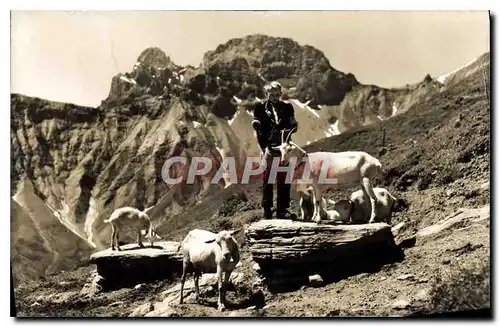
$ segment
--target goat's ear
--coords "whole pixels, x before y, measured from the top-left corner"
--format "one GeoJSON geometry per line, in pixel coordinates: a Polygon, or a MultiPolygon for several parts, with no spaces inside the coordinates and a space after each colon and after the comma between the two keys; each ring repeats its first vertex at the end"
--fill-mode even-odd
{"type": "Polygon", "coordinates": [[[271,147],[272,150],[277,151],[281,151],[281,147],[279,146],[274,146],[276,147],[271,147]]]}
{"type": "Polygon", "coordinates": [[[216,239],[215,238],[207,241],[204,242],[207,243],[211,243],[215,242],[216,239]]]}

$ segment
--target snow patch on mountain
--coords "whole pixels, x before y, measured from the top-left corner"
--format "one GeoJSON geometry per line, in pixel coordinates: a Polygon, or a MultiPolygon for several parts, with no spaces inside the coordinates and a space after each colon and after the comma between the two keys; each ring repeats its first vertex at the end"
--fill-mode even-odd
{"type": "Polygon", "coordinates": [[[444,84],[444,81],[451,75],[462,69],[467,67],[474,63],[480,57],[477,57],[464,65],[456,69],[449,73],[442,75],[436,79],[436,80],[442,84],[444,84]]]}

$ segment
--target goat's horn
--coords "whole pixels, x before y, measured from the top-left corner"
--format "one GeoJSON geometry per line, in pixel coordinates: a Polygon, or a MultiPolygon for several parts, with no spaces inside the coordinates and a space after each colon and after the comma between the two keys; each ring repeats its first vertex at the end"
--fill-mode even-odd
{"type": "MultiPolygon", "coordinates": [[[[287,143],[289,139],[294,130],[296,130],[295,126],[294,128],[291,129],[286,139],[286,141],[287,143]]],[[[286,142],[281,142],[284,143],[286,142]]]]}

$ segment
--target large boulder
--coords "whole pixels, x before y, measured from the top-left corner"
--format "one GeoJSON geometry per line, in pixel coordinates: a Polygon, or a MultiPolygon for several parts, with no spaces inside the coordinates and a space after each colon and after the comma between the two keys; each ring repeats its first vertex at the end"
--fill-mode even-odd
{"type": "Polygon", "coordinates": [[[404,257],[400,248],[396,245],[389,225],[382,223],[355,225],[333,225],[302,222],[287,220],[263,220],[249,225],[245,233],[253,260],[259,264],[261,272],[270,291],[290,290],[308,284],[308,277],[315,274],[319,274],[325,282],[330,282],[363,272],[370,272],[379,270],[384,264],[399,261],[404,257]]]}
{"type": "Polygon", "coordinates": [[[145,283],[157,280],[168,279],[182,275],[182,254],[178,252],[179,242],[169,242],[157,242],[151,249],[147,241],[144,248],[139,248],[137,244],[129,244],[122,246],[120,251],[108,249],[94,253],[90,259],[90,263],[96,264],[98,273],[102,278],[100,284],[103,290],[111,290],[123,287],[131,287],[141,283],[145,283]]]}

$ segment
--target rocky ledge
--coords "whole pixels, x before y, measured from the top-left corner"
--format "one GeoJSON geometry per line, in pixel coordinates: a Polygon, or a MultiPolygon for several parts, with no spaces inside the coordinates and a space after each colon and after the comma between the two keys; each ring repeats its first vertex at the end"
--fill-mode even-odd
{"type": "Polygon", "coordinates": [[[104,289],[109,290],[124,287],[132,287],[140,283],[145,283],[157,280],[169,279],[182,274],[182,256],[177,250],[180,243],[168,241],[169,242],[156,242],[152,248],[146,242],[144,248],[140,248],[137,244],[129,244],[121,246],[122,251],[108,249],[97,252],[91,255],[89,263],[96,264],[98,273],[102,278],[99,284],[104,289]]]}
{"type": "Polygon", "coordinates": [[[271,291],[289,290],[309,283],[309,276],[319,274],[325,282],[331,282],[360,273],[377,271],[385,264],[403,260],[403,251],[394,243],[394,238],[389,225],[382,223],[355,225],[336,225],[309,223],[289,220],[262,220],[248,226],[245,233],[253,260],[258,263],[260,271],[264,278],[265,282],[271,291]]]}

